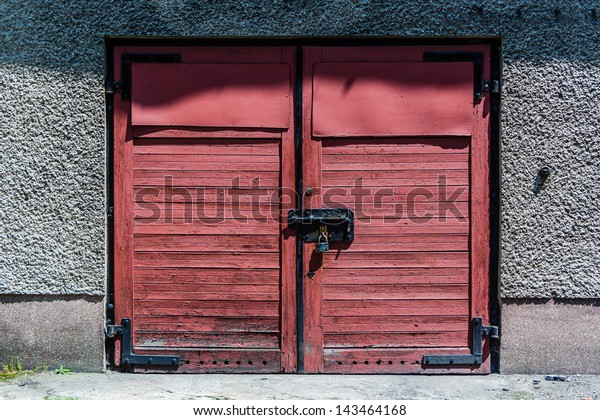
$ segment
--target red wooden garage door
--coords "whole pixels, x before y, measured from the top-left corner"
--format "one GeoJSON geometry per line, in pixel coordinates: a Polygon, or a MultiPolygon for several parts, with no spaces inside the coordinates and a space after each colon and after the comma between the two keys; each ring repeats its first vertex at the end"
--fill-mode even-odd
{"type": "Polygon", "coordinates": [[[176,62],[167,62],[174,49],[120,49],[115,52],[116,74],[122,74],[129,91],[115,97],[115,318],[130,320],[132,351],[120,362],[133,364],[141,356],[153,356],[136,366],[137,370],[273,372],[294,371],[296,367],[295,284],[294,274],[296,249],[295,238],[284,234],[280,219],[295,202],[281,195],[294,187],[293,107],[291,50],[282,48],[190,48],[176,51],[176,62]],[[181,359],[170,366],[165,356],[176,356],[181,359]]]}
{"type": "Polygon", "coordinates": [[[303,198],[305,208],[349,208],[353,210],[356,223],[353,242],[331,242],[329,252],[316,254],[314,242],[304,244],[305,370],[311,372],[363,373],[430,373],[451,370],[457,372],[489,372],[489,360],[486,347],[482,365],[456,357],[441,366],[435,356],[472,354],[473,317],[487,321],[488,245],[488,102],[474,100],[474,62],[423,62],[423,56],[430,48],[312,48],[305,49],[304,75],[303,182],[317,192],[303,198]]]}
{"type": "Polygon", "coordinates": [[[489,94],[477,95],[483,77],[489,77],[489,49],[484,46],[444,47],[305,47],[299,55],[293,47],[243,48],[230,47],[142,48],[115,48],[115,73],[123,79],[114,100],[115,319],[123,322],[116,348],[116,362],[129,363],[138,371],[169,370],[195,372],[294,372],[300,365],[306,373],[386,373],[489,372],[489,343],[482,325],[488,323],[489,229],[489,94]],[[290,209],[352,209],[356,221],[353,241],[329,242],[329,251],[317,254],[315,242],[304,242],[305,233],[287,225],[290,209]],[[295,201],[297,152],[293,141],[301,140],[303,199],[295,201]],[[303,250],[301,271],[296,271],[296,241],[303,250]],[[295,85],[296,65],[302,67],[301,85],[295,85]]]}

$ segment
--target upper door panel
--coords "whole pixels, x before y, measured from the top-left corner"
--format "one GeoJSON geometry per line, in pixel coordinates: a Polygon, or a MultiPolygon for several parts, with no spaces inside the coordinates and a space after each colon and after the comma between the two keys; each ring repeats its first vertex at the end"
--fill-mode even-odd
{"type": "Polygon", "coordinates": [[[468,135],[472,134],[473,94],[473,65],[468,63],[376,62],[318,63],[314,66],[313,118],[312,123],[313,137],[341,137],[434,135],[468,135]]]}
{"type": "Polygon", "coordinates": [[[132,124],[146,126],[230,127],[243,128],[288,128],[289,120],[290,68],[288,64],[217,64],[183,63],[179,64],[149,63],[132,63],[132,124]]]}

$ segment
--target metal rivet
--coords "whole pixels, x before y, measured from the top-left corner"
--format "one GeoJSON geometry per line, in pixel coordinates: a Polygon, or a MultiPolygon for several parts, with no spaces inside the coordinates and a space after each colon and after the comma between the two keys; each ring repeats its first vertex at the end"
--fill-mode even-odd
{"type": "Polygon", "coordinates": [[[306,190],[305,194],[306,196],[310,196],[312,195],[314,191],[313,188],[309,187],[306,190]]]}

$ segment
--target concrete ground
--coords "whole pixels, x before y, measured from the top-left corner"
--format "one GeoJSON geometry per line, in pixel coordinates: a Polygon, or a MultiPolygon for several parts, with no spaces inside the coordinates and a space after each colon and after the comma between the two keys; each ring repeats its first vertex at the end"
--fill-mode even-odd
{"type": "Polygon", "coordinates": [[[576,375],[560,377],[563,381],[545,379],[545,375],[434,376],[366,375],[349,376],[337,375],[192,375],[102,373],[85,373],[57,374],[51,372],[24,375],[10,380],[0,381],[0,399],[77,399],[86,400],[109,399],[144,399],[159,400],[164,399],[187,400],[266,400],[273,399],[288,400],[297,399],[342,400],[479,399],[600,399],[600,376],[590,375],[576,375]]]}

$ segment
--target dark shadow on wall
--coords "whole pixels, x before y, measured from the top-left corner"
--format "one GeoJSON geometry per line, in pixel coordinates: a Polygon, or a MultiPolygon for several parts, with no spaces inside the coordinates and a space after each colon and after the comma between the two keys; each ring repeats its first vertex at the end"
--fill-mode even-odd
{"type": "Polygon", "coordinates": [[[221,1],[187,0],[176,2],[158,0],[142,2],[103,0],[72,0],[57,2],[37,0],[5,0],[0,3],[0,62],[77,73],[103,74],[104,64],[103,53],[105,36],[184,36],[248,37],[253,36],[417,36],[478,37],[501,34],[504,39],[504,58],[537,61],[557,60],[595,62],[600,61],[600,28],[598,4],[597,0],[586,0],[559,5],[549,1],[530,3],[499,2],[495,4],[480,1],[452,0],[436,4],[405,1],[359,2],[352,0],[334,0],[326,2],[311,0],[298,1],[282,0],[274,2],[250,1],[243,2],[226,0],[221,1]]]}
{"type": "Polygon", "coordinates": [[[503,304],[506,305],[541,305],[545,306],[550,305],[571,305],[579,307],[585,306],[588,307],[600,307],[600,299],[594,298],[587,299],[581,298],[505,298],[503,304]]]}
{"type": "Polygon", "coordinates": [[[88,303],[98,303],[103,301],[105,295],[86,295],[80,294],[58,295],[50,295],[46,294],[42,295],[9,294],[0,294],[0,305],[27,303],[39,303],[43,302],[50,303],[58,301],[63,302],[84,301],[88,303]]]}

